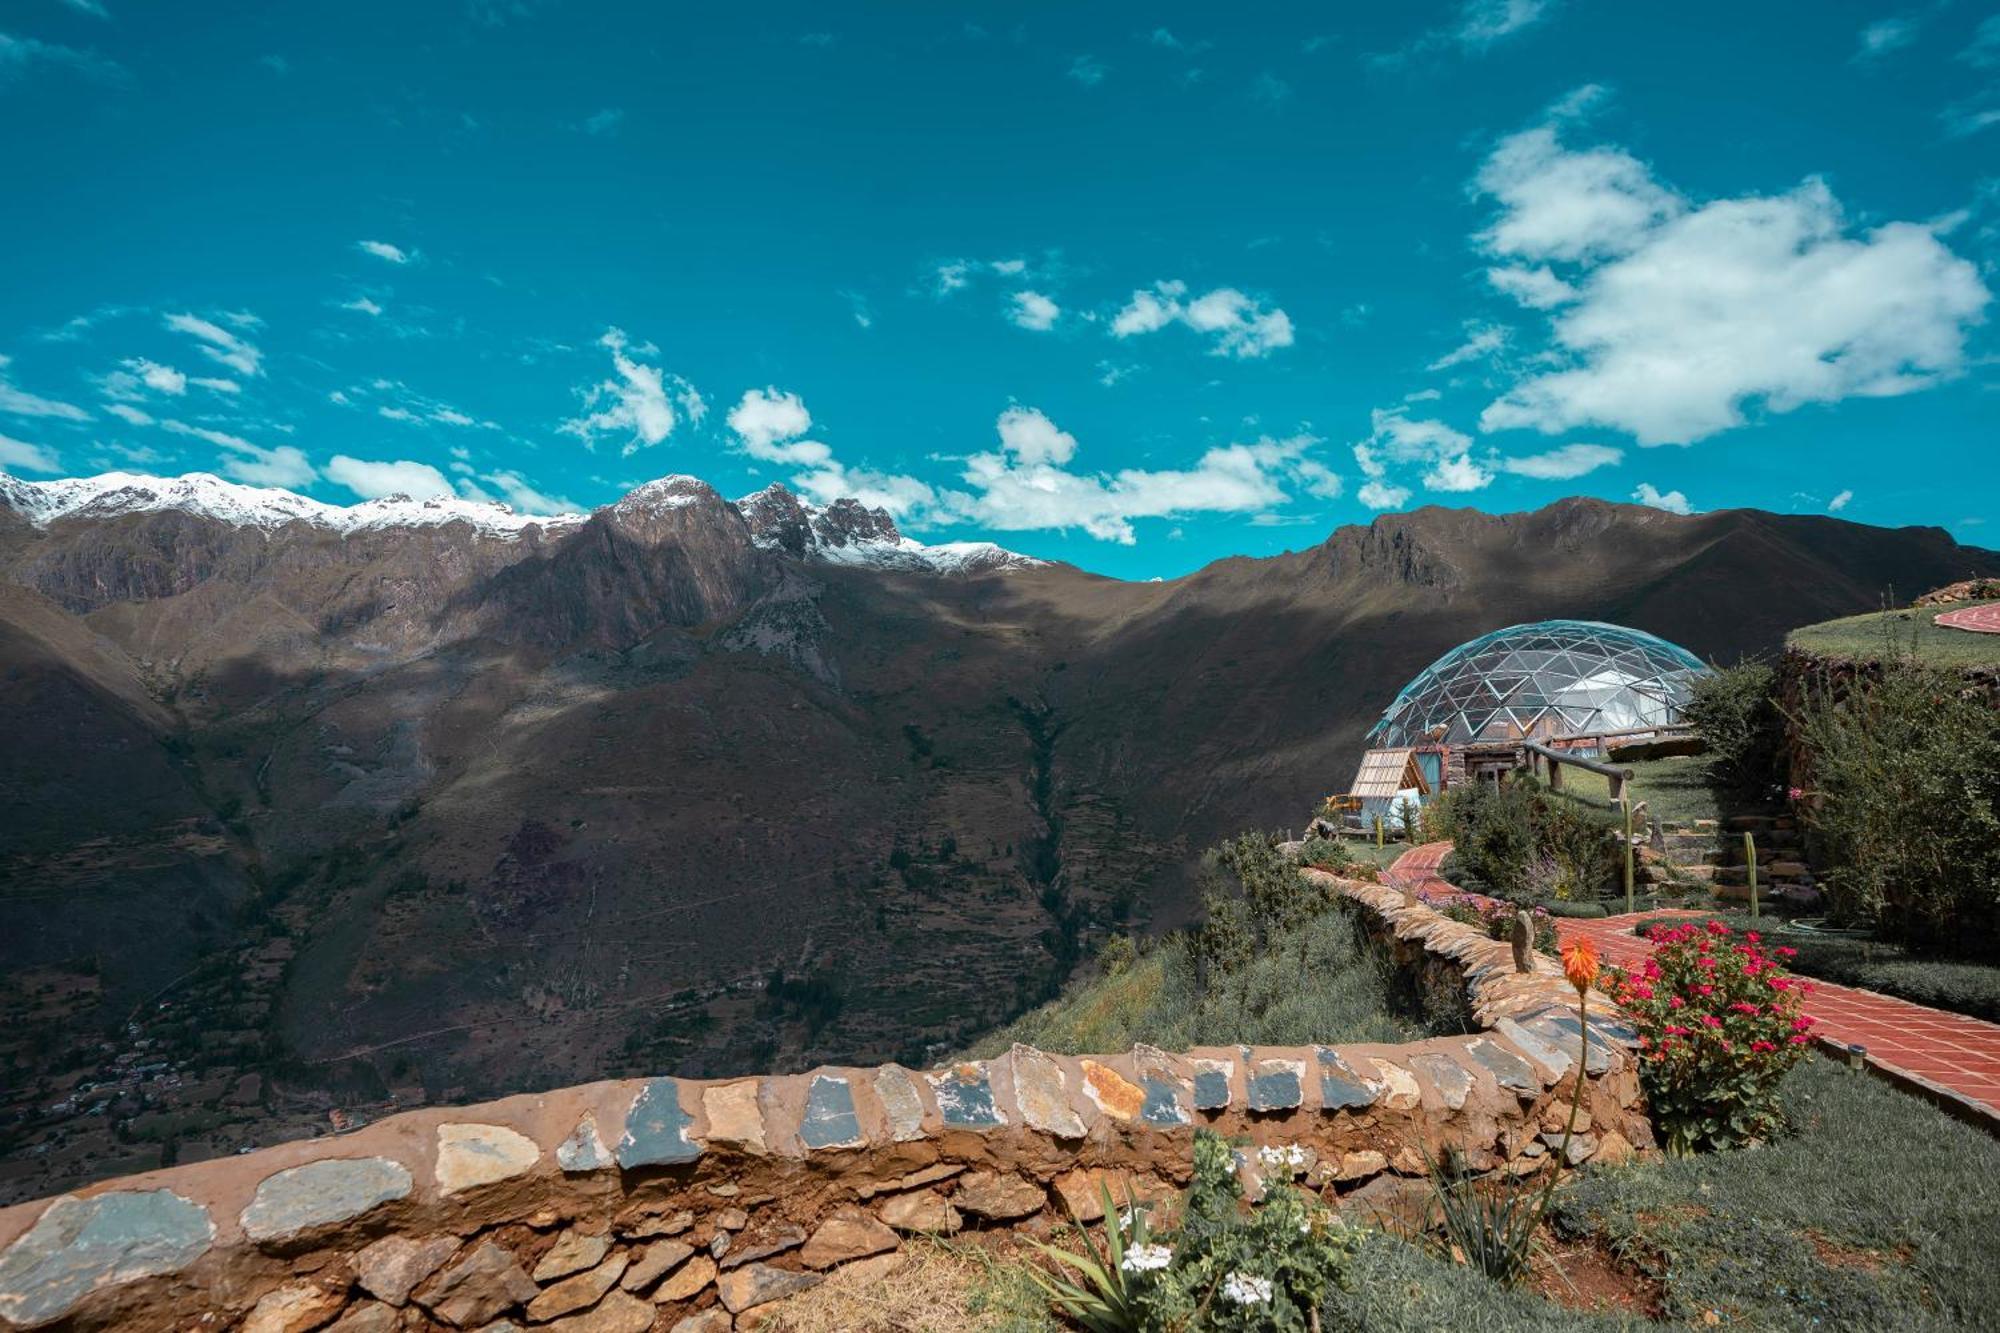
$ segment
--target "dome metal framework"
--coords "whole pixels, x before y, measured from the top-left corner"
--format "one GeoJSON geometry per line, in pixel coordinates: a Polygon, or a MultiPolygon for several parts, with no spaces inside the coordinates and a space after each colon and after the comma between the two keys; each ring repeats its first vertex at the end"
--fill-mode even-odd
{"type": "Polygon", "coordinates": [[[1372,747],[1407,746],[1434,740],[1450,745],[1614,733],[1676,724],[1689,698],[1691,681],[1709,669],[1688,651],[1654,635],[1618,625],[1578,620],[1551,620],[1502,628],[1463,644],[1432,663],[1400,692],[1368,737],[1372,747]]]}

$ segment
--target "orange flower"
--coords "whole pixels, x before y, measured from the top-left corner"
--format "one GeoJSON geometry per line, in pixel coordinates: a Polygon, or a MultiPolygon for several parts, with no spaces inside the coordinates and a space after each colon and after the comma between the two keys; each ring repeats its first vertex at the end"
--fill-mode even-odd
{"type": "Polygon", "coordinates": [[[1589,990],[1596,980],[1599,969],[1599,962],[1595,949],[1588,940],[1579,940],[1562,947],[1561,956],[1565,975],[1580,994],[1589,990]]]}

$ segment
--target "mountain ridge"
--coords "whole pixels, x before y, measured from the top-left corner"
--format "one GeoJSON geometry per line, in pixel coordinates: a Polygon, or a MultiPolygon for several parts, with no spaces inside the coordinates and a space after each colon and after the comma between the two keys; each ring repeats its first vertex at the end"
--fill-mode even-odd
{"type": "MultiPolygon", "coordinates": [[[[1056,563],[937,576],[933,571],[798,556],[703,482],[666,478],[560,529],[495,540],[454,522],[340,532],[296,521],[265,530],[163,508],[0,527],[1,801],[33,815],[0,828],[0,1036],[30,1091],[105,1030],[160,1042],[180,1011],[148,998],[171,986],[197,1028],[244,1032],[238,1055],[191,1054],[187,1079],[256,1071],[290,1121],[241,1114],[241,1134],[272,1133],[309,1109],[530,1090],[620,1071],[722,1073],[889,1059],[919,1064],[1046,996],[1104,932],[1171,928],[1190,908],[1187,867],[1203,845],[1242,828],[1296,826],[1310,800],[1347,782],[1365,728],[1407,679],[1455,643],[1501,625],[1558,615],[1636,624],[1716,659],[1778,648],[1786,629],[1977,572],[2000,572],[2000,558],[1938,532],[1739,511],[1685,517],[1582,498],[1511,516],[1433,507],[1341,528],[1298,552],[1221,560],[1171,582],[1122,582],[1056,563]],[[237,979],[212,993],[176,979],[206,968],[237,979]],[[94,996],[57,1014],[47,995],[94,996]]],[[[50,1193],[79,1159],[1,1156],[50,1193]]],[[[872,515],[807,513],[840,536],[872,515]]]]}

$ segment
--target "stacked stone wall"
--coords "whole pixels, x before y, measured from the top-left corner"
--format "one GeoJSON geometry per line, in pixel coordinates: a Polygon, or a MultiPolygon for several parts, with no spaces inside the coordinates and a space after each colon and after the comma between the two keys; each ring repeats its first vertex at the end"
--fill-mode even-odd
{"type": "MultiPolygon", "coordinates": [[[[1101,1182],[1145,1197],[1167,1193],[1187,1180],[1197,1126],[1244,1140],[1240,1163],[1254,1197],[1266,1147],[1298,1148],[1282,1158],[1354,1212],[1424,1174],[1424,1156],[1459,1151],[1471,1165],[1526,1174],[1548,1168],[1581,1052],[1574,995],[1550,958],[1517,975],[1508,947],[1384,888],[1310,872],[1349,895],[1399,962],[1463,989],[1478,1032],[1399,1045],[1210,1048],[1068,1058],[1018,1045],[1002,1057],[935,1070],[824,1068],[797,1075],[703,1081],[663,1078],[604,1082],[466,1107],[409,1112],[347,1134],[100,1183],[74,1194],[0,1210],[0,1329],[245,1330],[249,1333],[553,1330],[557,1333],[710,1333],[763,1326],[790,1299],[844,1268],[860,1278],[894,1265],[906,1237],[974,1228],[1048,1229],[1070,1211],[1093,1221],[1101,1182]]],[[[1582,1134],[1570,1146],[1573,1160],[1615,1160],[1653,1147],[1629,1053],[1631,1034],[1601,997],[1593,997],[1582,1134]]]]}

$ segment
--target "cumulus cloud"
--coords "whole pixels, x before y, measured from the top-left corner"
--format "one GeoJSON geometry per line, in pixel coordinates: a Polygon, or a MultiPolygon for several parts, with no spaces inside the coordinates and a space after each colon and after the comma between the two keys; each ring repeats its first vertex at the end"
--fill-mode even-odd
{"type": "Polygon", "coordinates": [[[1138,289],[1112,320],[1112,336],[1122,339],[1155,333],[1177,322],[1209,338],[1211,355],[1255,360],[1294,343],[1294,331],[1290,318],[1281,308],[1264,306],[1261,302],[1234,288],[1218,288],[1189,300],[1187,284],[1176,279],[1157,282],[1149,289],[1138,289]]]}
{"type": "Polygon", "coordinates": [[[43,446],[0,434],[0,469],[53,473],[61,471],[61,464],[54,453],[43,446]]]}
{"type": "Polygon", "coordinates": [[[1663,493],[1650,483],[1641,482],[1630,498],[1639,504],[1684,516],[1693,513],[1692,506],[1684,493],[1678,490],[1663,493]]]}
{"type": "Polygon", "coordinates": [[[223,474],[249,484],[285,488],[299,488],[317,479],[318,473],[300,449],[289,445],[266,448],[241,437],[209,428],[193,426],[178,420],[168,419],[160,422],[160,427],[170,433],[200,439],[225,451],[217,467],[223,474]]]}
{"type": "Polygon", "coordinates": [[[27,417],[45,417],[75,421],[90,420],[89,413],[83,409],[67,402],[42,397],[17,388],[4,373],[12,358],[0,354],[0,414],[27,417]]]}
{"type": "Polygon", "coordinates": [[[1554,0],[1468,0],[1460,10],[1454,36],[1461,45],[1473,49],[1482,49],[1535,25],[1547,17],[1555,8],[1554,0]]]}
{"type": "Polygon", "coordinates": [[[1052,328],[1062,313],[1060,306],[1048,296],[1032,290],[1025,290],[1013,294],[1010,299],[1008,317],[1015,326],[1032,331],[1046,331],[1052,328]]]}
{"type": "Polygon", "coordinates": [[[737,437],[745,453],[759,460],[787,465],[817,467],[832,463],[832,450],[823,443],[802,438],[812,425],[812,418],[799,395],[770,387],[747,390],[727,415],[727,425],[737,437]]]}
{"type": "Polygon", "coordinates": [[[615,376],[579,389],[587,413],[563,423],[559,429],[592,445],[603,435],[626,436],[625,455],[663,442],[676,428],[682,415],[697,424],[706,413],[706,403],[690,383],[638,360],[637,356],[658,354],[651,344],[633,348],[624,331],[612,326],[597,342],[611,353],[615,376]]]}
{"type": "Polygon", "coordinates": [[[365,314],[372,317],[378,317],[383,313],[384,309],[381,305],[366,295],[361,295],[340,304],[341,309],[365,314]]]}
{"type": "Polygon", "coordinates": [[[174,368],[141,358],[127,360],[123,364],[138,377],[145,387],[156,392],[174,396],[185,395],[189,377],[174,368]]]}
{"type": "MultiPolygon", "coordinates": [[[[262,354],[260,349],[237,334],[207,319],[188,313],[166,315],[164,322],[166,328],[195,338],[199,348],[207,357],[248,377],[254,378],[262,374],[262,354]]],[[[243,324],[233,319],[241,327],[254,327],[256,323],[243,324]]]]}
{"type": "Polygon", "coordinates": [[[1014,405],[996,419],[999,447],[968,456],[961,475],[970,492],[949,494],[939,500],[951,518],[1005,531],[1079,528],[1097,539],[1131,545],[1137,540],[1132,521],[1205,512],[1260,512],[1286,502],[1288,481],[1321,496],[1338,494],[1340,479],[1309,454],[1318,441],[1309,435],[1216,446],[1205,451],[1190,468],[1161,470],[1128,468],[1104,475],[1073,470],[1078,441],[1038,409],[1014,405]]]}
{"type": "Polygon", "coordinates": [[[1365,507],[1377,510],[1398,509],[1405,505],[1411,497],[1411,492],[1408,488],[1390,484],[1378,479],[1371,479],[1363,484],[1357,492],[1357,498],[1365,507]]]}
{"type": "Polygon", "coordinates": [[[1834,496],[1827,504],[1827,510],[1831,513],[1838,513],[1844,510],[1854,498],[1854,492],[1850,489],[1843,489],[1834,496]]]}
{"type": "Polygon", "coordinates": [[[411,262],[414,257],[414,251],[408,251],[394,244],[377,240],[362,240],[356,242],[356,247],[363,252],[374,257],[396,265],[405,265],[411,262]]]}
{"type": "Polygon", "coordinates": [[[1392,465],[1425,464],[1421,479],[1427,490],[1457,494],[1486,488],[1494,479],[1492,468],[1471,458],[1472,438],[1439,420],[1410,418],[1403,407],[1372,410],[1370,437],[1351,446],[1357,464],[1373,486],[1364,486],[1360,495],[1373,508],[1396,508],[1408,498],[1408,489],[1387,481],[1392,465]],[[1371,503],[1370,496],[1385,503],[1371,503]]]}
{"type": "Polygon", "coordinates": [[[1551,309],[1577,299],[1577,289],[1556,275],[1548,265],[1535,267],[1490,267],[1486,275],[1489,282],[1496,290],[1531,309],[1551,309]]]}
{"type": "Polygon", "coordinates": [[[1596,444],[1571,444],[1536,455],[1499,459],[1497,465],[1501,471],[1540,480],[1570,480],[1606,466],[1614,466],[1623,460],[1623,452],[1618,448],[1596,444]]]}
{"type": "Polygon", "coordinates": [[[416,499],[447,497],[455,493],[452,485],[437,468],[425,463],[410,460],[378,461],[361,460],[345,455],[336,455],[326,463],[323,471],[327,479],[350,490],[368,500],[401,494],[416,499]]]}
{"type": "Polygon", "coordinates": [[[1645,164],[1615,146],[1570,150],[1551,124],[1510,136],[1499,144],[1477,174],[1476,189],[1499,205],[1496,219],[1475,240],[1489,254],[1516,262],[1497,283],[1532,307],[1550,309],[1548,368],[1523,379],[1483,410],[1483,431],[1525,428],[1551,433],[1595,426],[1627,430],[1643,445],[1688,443],[1741,424],[1750,404],[1775,413],[1856,396],[1893,396],[1927,388],[1963,368],[1967,331],[1981,320],[1990,296],[1975,266],[1948,250],[1933,227],[1895,221],[1856,234],[1825,182],[1812,177],[1784,194],[1697,201],[1663,186],[1645,164]]]}

